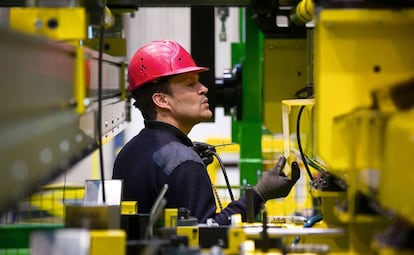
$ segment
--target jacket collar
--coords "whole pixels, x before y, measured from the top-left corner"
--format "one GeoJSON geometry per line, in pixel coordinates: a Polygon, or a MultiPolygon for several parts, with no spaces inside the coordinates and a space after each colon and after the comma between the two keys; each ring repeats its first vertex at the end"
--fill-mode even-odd
{"type": "Polygon", "coordinates": [[[151,120],[144,120],[145,129],[146,128],[153,129],[163,131],[165,131],[172,134],[176,137],[184,144],[188,146],[193,146],[192,142],[187,135],[184,134],[181,130],[170,124],[163,122],[151,120]]]}

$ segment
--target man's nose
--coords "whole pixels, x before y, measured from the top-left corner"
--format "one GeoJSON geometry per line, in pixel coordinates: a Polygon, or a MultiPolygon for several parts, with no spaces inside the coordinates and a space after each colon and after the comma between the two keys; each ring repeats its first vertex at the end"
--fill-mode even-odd
{"type": "Polygon", "coordinates": [[[199,90],[201,94],[207,94],[208,93],[208,89],[207,86],[203,85],[205,84],[200,83],[200,89],[199,90]]]}

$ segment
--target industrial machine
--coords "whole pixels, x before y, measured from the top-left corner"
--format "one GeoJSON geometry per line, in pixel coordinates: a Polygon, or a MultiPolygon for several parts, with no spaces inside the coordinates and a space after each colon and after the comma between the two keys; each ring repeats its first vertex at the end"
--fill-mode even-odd
{"type": "MultiPolygon", "coordinates": [[[[299,161],[303,176],[287,199],[266,202],[261,215],[244,223],[234,214],[231,226],[219,226],[211,222],[199,224],[185,208],[166,209],[163,192],[149,215],[139,215],[136,202],[118,201],[108,204],[110,193],[119,195],[123,188],[102,180],[85,183],[85,190],[93,190],[93,196],[87,191],[81,204],[67,206],[65,224],[46,224],[18,227],[8,224],[0,225],[0,252],[18,247],[17,238],[34,254],[55,254],[64,250],[71,254],[408,254],[413,254],[414,224],[411,184],[414,180],[410,164],[414,149],[414,52],[412,48],[414,33],[414,1],[272,1],[268,0],[198,1],[105,1],[39,1],[6,1],[0,5],[9,8],[9,28],[1,28],[0,55],[6,60],[0,63],[2,85],[0,167],[3,172],[0,188],[0,213],[5,213],[61,173],[67,170],[121,132],[130,120],[129,101],[125,91],[126,39],[122,37],[122,13],[135,11],[138,7],[187,6],[193,8],[192,22],[204,27],[203,32],[193,28],[194,38],[206,38],[193,43],[194,53],[202,65],[211,66],[212,49],[201,52],[211,40],[211,24],[204,20],[211,18],[212,8],[231,6],[240,7],[240,26],[245,36],[232,46],[232,68],[221,77],[205,77],[209,82],[213,107],[223,107],[232,118],[232,142],[239,144],[240,192],[250,192],[247,184],[254,185],[261,174],[282,155],[289,161],[299,161]],[[279,141],[270,155],[263,149],[264,137],[270,134],[279,141]]],[[[200,144],[206,151],[200,152],[210,164],[212,155],[217,155],[214,146],[200,144]]],[[[289,173],[289,163],[284,170],[289,173]]]]}
{"type": "MultiPolygon", "coordinates": [[[[0,193],[0,209],[3,221],[14,223],[19,216],[12,212],[20,202],[36,192],[42,190],[44,186],[82,160],[88,157],[95,151],[101,151],[102,145],[120,133],[130,120],[129,105],[125,92],[126,40],[120,36],[122,31],[121,14],[136,10],[132,7],[113,8],[90,1],[83,4],[77,1],[12,1],[12,3],[0,3],[8,20],[1,27],[2,40],[0,53],[4,60],[1,65],[3,91],[2,95],[1,112],[2,121],[0,126],[2,142],[0,150],[2,177],[0,193]]],[[[8,252],[28,251],[30,233],[34,231],[60,229],[64,224],[53,222],[38,224],[5,224],[1,231],[1,252],[8,252]]],[[[86,234],[90,239],[98,242],[113,235],[122,244],[114,247],[115,251],[124,250],[122,240],[125,235],[122,231],[116,232],[100,231],[86,234]]],[[[58,252],[48,245],[33,247],[33,253],[45,254],[44,247],[50,247],[49,255],[58,252]]],[[[57,234],[66,237],[81,236],[85,237],[85,233],[71,231],[57,234]]],[[[33,237],[47,240],[49,235],[33,237]]],[[[66,213],[62,210],[57,216],[64,217],[66,213]]],[[[91,252],[99,252],[100,248],[92,248],[91,252]]],[[[50,187],[50,192],[53,196],[55,189],[50,187]]]]}
{"type": "MultiPolygon", "coordinates": [[[[411,68],[413,56],[409,46],[411,40],[413,16],[412,8],[405,6],[397,6],[393,3],[373,9],[368,9],[362,6],[352,9],[336,6],[332,3],[326,3],[327,8],[321,11],[315,31],[315,76],[317,106],[316,115],[316,152],[329,166],[329,172],[346,184],[345,192],[336,192],[335,206],[331,209],[333,221],[347,226],[349,234],[349,249],[355,253],[368,253],[375,247],[379,248],[379,253],[386,252],[401,254],[412,253],[412,245],[408,244],[412,238],[412,225],[407,213],[412,207],[406,198],[410,196],[410,189],[404,189],[412,179],[407,161],[412,153],[412,141],[410,137],[412,121],[413,75],[411,68]],[[405,230],[397,234],[394,232],[396,228],[405,230]],[[400,120],[404,118],[404,125],[400,120]]],[[[320,194],[323,202],[325,194],[323,190],[320,194]]]]}

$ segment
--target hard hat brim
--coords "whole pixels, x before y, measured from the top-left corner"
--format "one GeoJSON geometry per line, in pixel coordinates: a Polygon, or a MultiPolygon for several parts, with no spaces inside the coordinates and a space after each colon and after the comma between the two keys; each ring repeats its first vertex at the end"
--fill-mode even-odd
{"type": "Polygon", "coordinates": [[[162,77],[165,77],[175,75],[187,73],[194,72],[198,73],[207,71],[210,69],[206,67],[193,66],[189,66],[191,67],[187,67],[176,70],[169,72],[164,73],[162,76],[154,77],[150,77],[147,79],[143,81],[141,81],[139,86],[131,86],[131,83],[128,87],[128,91],[131,92],[136,89],[140,87],[141,87],[147,83],[151,82],[158,79],[162,77]],[[131,90],[131,87],[133,87],[133,90],[131,90]]]}

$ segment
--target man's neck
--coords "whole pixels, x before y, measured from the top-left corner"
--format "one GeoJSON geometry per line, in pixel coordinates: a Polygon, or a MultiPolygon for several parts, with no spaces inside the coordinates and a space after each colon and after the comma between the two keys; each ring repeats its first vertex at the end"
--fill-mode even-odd
{"type": "Polygon", "coordinates": [[[179,129],[186,135],[188,135],[191,130],[193,126],[191,125],[185,125],[179,122],[172,118],[165,116],[157,116],[156,121],[164,122],[169,124],[179,129]]]}

